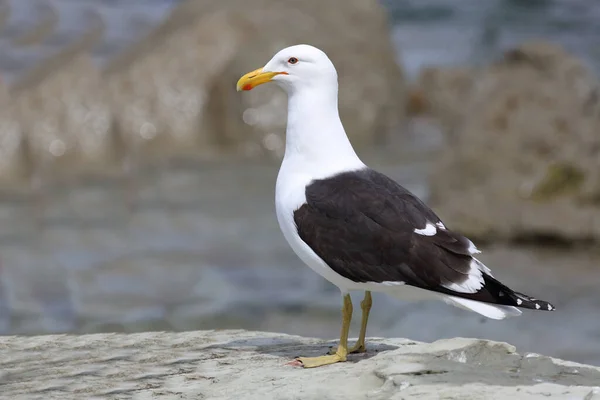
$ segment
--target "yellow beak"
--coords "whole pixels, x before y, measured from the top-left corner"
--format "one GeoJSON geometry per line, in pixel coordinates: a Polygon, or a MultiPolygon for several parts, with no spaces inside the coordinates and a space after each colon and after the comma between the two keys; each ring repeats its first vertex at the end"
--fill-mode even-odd
{"type": "Polygon", "coordinates": [[[263,68],[259,68],[246,74],[239,79],[237,83],[237,91],[246,90],[250,90],[257,86],[271,81],[274,76],[281,74],[288,74],[285,72],[263,72],[263,68]]]}

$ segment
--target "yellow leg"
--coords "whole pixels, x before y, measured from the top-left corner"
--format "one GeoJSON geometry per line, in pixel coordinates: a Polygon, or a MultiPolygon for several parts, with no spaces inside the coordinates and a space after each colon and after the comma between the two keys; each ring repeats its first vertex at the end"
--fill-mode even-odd
{"type": "Polygon", "coordinates": [[[349,294],[345,294],[343,298],[342,319],[342,323],[339,346],[334,354],[327,355],[316,357],[302,357],[295,359],[300,362],[304,368],[311,368],[346,361],[346,357],[348,353],[347,346],[349,329],[352,316],[353,308],[351,298],[349,294]]]}
{"type": "Polygon", "coordinates": [[[361,303],[362,314],[361,327],[358,340],[356,344],[349,350],[349,353],[360,353],[366,351],[365,340],[366,336],[366,332],[370,310],[372,305],[372,299],[370,291],[366,291],[363,301],[361,303]]]}
{"type": "MultiPolygon", "coordinates": [[[[370,291],[365,291],[365,295],[363,300],[361,302],[362,315],[361,326],[358,340],[356,344],[351,348],[348,351],[349,354],[354,353],[361,353],[366,351],[365,340],[366,336],[366,332],[370,310],[372,305],[372,297],[370,291]]],[[[331,354],[335,353],[338,349],[336,348],[331,349],[331,354]]]]}

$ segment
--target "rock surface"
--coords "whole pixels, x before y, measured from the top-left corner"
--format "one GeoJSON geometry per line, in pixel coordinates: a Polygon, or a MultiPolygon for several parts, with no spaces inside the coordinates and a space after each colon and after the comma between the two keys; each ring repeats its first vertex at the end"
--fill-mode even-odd
{"type": "Polygon", "coordinates": [[[482,69],[475,76],[471,84],[463,84],[464,90],[456,90],[454,106],[461,105],[459,110],[453,109],[446,97],[438,95],[434,104],[443,103],[447,111],[441,113],[451,135],[432,176],[432,203],[450,226],[476,238],[523,240],[546,238],[574,241],[600,240],[600,83],[579,60],[551,44],[532,42],[507,52],[502,60],[482,69]]]}
{"type": "Polygon", "coordinates": [[[93,398],[124,399],[304,399],[397,399],[417,397],[423,399],[535,399],[550,398],[591,400],[600,397],[600,368],[572,363],[535,354],[519,355],[510,344],[482,340],[458,338],[428,343],[415,342],[407,339],[369,339],[367,354],[350,356],[349,362],[310,370],[284,365],[297,355],[311,356],[325,354],[334,342],[272,333],[222,330],[179,333],[107,334],[68,336],[1,337],[0,342],[2,353],[0,379],[2,395],[12,399],[70,399],[93,398]]]}

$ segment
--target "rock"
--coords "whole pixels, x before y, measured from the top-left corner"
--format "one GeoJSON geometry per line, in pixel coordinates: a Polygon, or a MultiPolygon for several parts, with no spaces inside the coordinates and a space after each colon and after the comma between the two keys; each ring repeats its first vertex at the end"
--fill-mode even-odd
{"type": "MultiPolygon", "coordinates": [[[[220,0],[214,1],[183,2],[156,32],[139,46],[140,50],[116,60],[106,69],[114,93],[120,93],[116,106],[121,129],[128,135],[139,136],[143,126],[152,126],[152,140],[162,143],[168,138],[169,143],[179,142],[189,152],[217,156],[227,153],[247,155],[282,154],[287,100],[284,93],[274,86],[266,86],[249,93],[235,93],[235,83],[241,75],[264,64],[280,49],[293,44],[308,43],[321,47],[330,55],[338,69],[340,84],[340,110],[348,132],[356,145],[371,143],[380,139],[403,121],[404,97],[403,76],[396,62],[390,39],[385,11],[377,1],[308,1],[290,0],[274,3],[266,3],[259,1],[220,0]]],[[[156,145],[160,152],[165,152],[165,144],[156,145]]]]}
{"type": "Polygon", "coordinates": [[[119,155],[112,130],[111,113],[100,74],[87,54],[79,54],[68,58],[68,63],[62,66],[30,87],[24,88],[17,93],[15,101],[18,107],[21,124],[26,135],[30,160],[37,172],[45,176],[71,174],[82,174],[92,171],[105,171],[116,164],[114,158],[119,155]]]}
{"type": "Polygon", "coordinates": [[[547,238],[570,241],[586,240],[600,240],[600,86],[596,77],[577,59],[552,44],[533,42],[507,52],[502,59],[477,73],[467,99],[456,98],[456,104],[464,104],[463,111],[452,114],[466,116],[455,120],[450,129],[453,133],[432,175],[432,204],[450,226],[476,238],[485,239],[532,240],[547,238]]]}
{"type": "Polygon", "coordinates": [[[423,398],[498,399],[515,398],[540,399],[549,397],[587,399],[595,398],[600,380],[600,368],[568,362],[534,354],[519,355],[511,345],[483,340],[458,338],[428,343],[415,342],[407,339],[368,339],[368,353],[350,356],[349,362],[308,370],[284,365],[297,355],[323,355],[334,342],[281,334],[235,330],[218,330],[177,333],[104,334],[82,335],[12,336],[0,338],[2,352],[0,380],[4,395],[13,399],[78,399],[98,396],[103,398],[166,399],[237,399],[241,396],[248,399],[378,399],[423,398]]]}
{"type": "MultiPolygon", "coordinates": [[[[304,42],[320,46],[330,54],[338,68],[341,86],[340,107],[348,132],[357,146],[380,140],[404,120],[405,94],[402,75],[390,41],[385,11],[376,0],[316,1],[288,0],[272,4],[256,0],[204,0],[180,2],[160,26],[132,46],[122,45],[118,35],[110,35],[102,13],[91,7],[77,7],[64,16],[62,7],[52,8],[53,3],[41,3],[46,16],[36,29],[29,27],[14,39],[25,47],[23,51],[12,52],[3,65],[10,78],[8,104],[0,114],[0,142],[6,149],[0,168],[0,187],[11,186],[39,187],[39,181],[52,185],[57,178],[118,173],[129,178],[148,162],[163,161],[180,156],[208,159],[245,156],[282,155],[286,114],[286,94],[273,86],[242,94],[235,92],[235,83],[241,74],[265,64],[275,52],[288,45],[304,42]],[[63,17],[78,20],[77,28],[65,29],[61,21],[63,17]],[[107,53],[113,57],[104,63],[107,53]]],[[[122,19],[135,30],[136,18],[122,19]]],[[[9,25],[19,28],[8,16],[9,25]]]]}
{"type": "MultiPolygon", "coordinates": [[[[24,161],[35,186],[49,177],[60,175],[82,175],[107,171],[116,164],[114,159],[120,155],[114,139],[110,111],[100,72],[87,50],[103,35],[103,24],[98,18],[89,18],[85,31],[73,33],[69,41],[64,31],[57,31],[45,38],[37,55],[16,74],[9,86],[11,115],[2,134],[6,136],[16,137],[18,132],[20,142],[12,159],[24,161]]],[[[56,11],[49,11],[53,16],[56,11]]]]}
{"type": "MultiPolygon", "coordinates": [[[[107,66],[105,74],[118,130],[130,150],[141,158],[167,158],[173,155],[193,155],[206,158],[219,156],[222,150],[220,144],[227,139],[227,133],[217,128],[229,126],[229,119],[241,119],[240,115],[234,117],[212,109],[211,102],[216,100],[210,90],[214,81],[218,80],[248,35],[249,27],[241,17],[231,13],[217,12],[198,17],[193,25],[177,28],[159,43],[154,43],[149,51],[142,51],[129,55],[130,59],[119,59],[107,66]]],[[[239,124],[238,129],[245,129],[239,124]]],[[[247,136],[244,141],[252,139],[247,136]]]]}
{"type": "Polygon", "coordinates": [[[464,100],[469,98],[474,83],[475,69],[464,67],[427,67],[422,69],[411,92],[411,101],[413,110],[408,110],[416,114],[424,113],[433,116],[445,130],[445,134],[451,138],[455,136],[454,132],[464,120],[466,111],[464,100]]]}

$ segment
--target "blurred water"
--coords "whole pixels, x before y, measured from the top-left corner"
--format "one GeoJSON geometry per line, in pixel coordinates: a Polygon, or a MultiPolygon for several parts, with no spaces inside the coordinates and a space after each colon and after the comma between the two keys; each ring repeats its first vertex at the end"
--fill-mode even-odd
{"type": "MultiPolygon", "coordinates": [[[[0,333],[128,331],[152,329],[203,329],[232,327],[269,330],[335,338],[339,332],[339,292],[307,268],[291,252],[280,233],[274,216],[273,195],[278,164],[234,161],[204,163],[187,161],[139,168],[142,173],[130,179],[86,179],[63,186],[55,185],[41,198],[1,197],[0,204],[0,333]]],[[[482,258],[504,282],[532,295],[554,302],[560,310],[554,313],[526,313],[523,317],[497,323],[442,304],[406,304],[377,294],[369,334],[410,337],[421,341],[454,336],[473,336],[508,341],[522,349],[600,365],[600,319],[595,317],[600,301],[596,285],[600,280],[600,257],[587,250],[564,252],[499,247],[487,249],[482,258]]],[[[474,64],[497,54],[497,50],[528,37],[541,36],[560,42],[598,67],[600,58],[595,48],[599,26],[593,20],[600,15],[599,2],[485,1],[387,1],[395,24],[393,37],[410,75],[426,64],[474,64]]],[[[173,1],[52,0],[72,18],[61,22],[58,36],[33,51],[16,50],[0,41],[0,52],[34,58],[47,47],[60,44],[84,26],[80,18],[89,7],[106,21],[108,36],[95,53],[99,62],[119,51],[159,22],[173,1]]],[[[384,152],[375,148],[363,159],[386,172],[420,196],[427,197],[426,178],[431,154],[415,147],[384,152]]],[[[19,36],[18,26],[37,18],[33,1],[9,0],[19,18],[11,34],[19,36]]],[[[1,57],[0,68],[20,66],[16,57],[1,57]]],[[[423,139],[422,131],[414,137],[423,139]]]]}
{"type": "Polygon", "coordinates": [[[460,0],[456,1],[444,0],[381,0],[390,12],[393,24],[393,39],[401,53],[401,58],[405,65],[409,76],[414,76],[423,65],[472,65],[487,62],[491,59],[499,56],[501,51],[521,43],[526,40],[541,39],[561,44],[571,52],[586,61],[595,71],[600,71],[600,45],[598,41],[600,34],[600,2],[584,0],[561,1],[555,0],[460,0]]]}
{"type": "Polygon", "coordinates": [[[0,4],[9,10],[9,19],[0,34],[0,71],[4,81],[11,83],[24,71],[35,65],[45,58],[59,50],[65,48],[99,25],[103,26],[102,40],[91,52],[99,66],[126,49],[147,34],[163,20],[168,13],[180,0],[6,0],[0,4]],[[40,40],[21,43],[28,33],[40,27],[46,20],[51,20],[53,15],[56,19],[55,25],[49,30],[49,35],[40,35],[40,40]]]}

